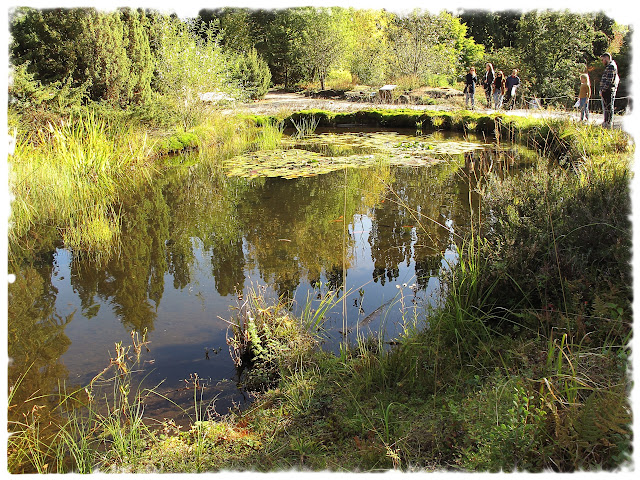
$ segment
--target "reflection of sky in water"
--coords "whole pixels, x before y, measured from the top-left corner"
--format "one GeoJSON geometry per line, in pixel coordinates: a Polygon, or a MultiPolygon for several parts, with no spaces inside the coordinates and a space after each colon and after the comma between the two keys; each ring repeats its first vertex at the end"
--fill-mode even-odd
{"type": "MultiPolygon", "coordinates": [[[[171,275],[166,272],[162,299],[157,307],[153,330],[148,335],[150,353],[143,353],[145,384],[149,386],[161,383],[160,392],[179,402],[179,397],[184,397],[187,403],[192,400],[188,394],[180,394],[178,390],[185,385],[184,380],[196,373],[211,386],[224,379],[234,380],[235,372],[226,344],[227,324],[221,318],[230,320],[237,299],[231,295],[223,297],[214,288],[210,265],[210,252],[204,252],[198,239],[192,241],[195,256],[190,268],[191,282],[181,290],[174,287],[171,275]]],[[[353,241],[351,265],[347,273],[347,298],[331,309],[325,326],[326,348],[335,350],[342,339],[343,322],[342,315],[344,306],[349,341],[355,341],[357,335],[365,335],[384,330],[385,340],[391,340],[401,332],[403,320],[410,322],[415,318],[424,322],[424,301],[437,292],[439,284],[436,277],[430,278],[424,291],[417,288],[414,261],[400,264],[397,278],[384,284],[373,279],[373,268],[369,236],[373,221],[367,214],[357,214],[349,226],[349,234],[353,241]],[[359,324],[372,313],[374,318],[364,326],[359,324]]],[[[61,248],[56,252],[52,283],[57,288],[56,309],[60,316],[76,313],[64,332],[72,342],[62,359],[69,371],[69,380],[74,383],[85,384],[108,364],[116,342],[130,345],[129,333],[115,314],[109,301],[96,297],[99,308],[95,317],[88,319],[83,316],[79,298],[70,283],[71,253],[61,248]]],[[[308,295],[313,299],[321,289],[312,287],[306,280],[301,282],[295,293],[296,304],[300,309],[308,295]]],[[[255,269],[245,271],[245,287],[264,285],[255,269]]],[[[239,403],[243,398],[235,392],[225,403],[224,391],[218,403],[220,410],[230,405],[231,398],[239,403]]],[[[441,263],[455,259],[455,255],[448,250],[441,263]]],[[[265,295],[275,298],[276,294],[268,288],[265,295]]],[[[326,292],[326,278],[321,278],[321,282],[326,292]]],[[[417,237],[412,234],[412,248],[417,237]]],[[[227,387],[234,386],[234,382],[226,382],[227,387]]]]}
{"type": "MultiPolygon", "coordinates": [[[[380,332],[386,341],[391,340],[401,333],[404,322],[423,321],[424,302],[436,294],[439,287],[438,279],[434,277],[429,280],[425,290],[419,289],[416,283],[415,263],[412,254],[410,263],[402,263],[398,265],[398,276],[392,281],[386,281],[384,286],[379,279],[374,280],[372,273],[373,266],[369,234],[372,228],[372,220],[367,214],[354,215],[353,221],[349,226],[349,234],[355,243],[352,250],[353,262],[347,273],[346,282],[347,297],[330,311],[325,327],[328,331],[327,346],[335,350],[341,341],[344,330],[343,321],[347,328],[347,337],[352,342],[360,335],[368,335],[380,332]]],[[[297,299],[301,304],[305,300],[310,287],[298,289],[297,299]]],[[[413,233],[411,248],[418,237],[413,233]]]]}

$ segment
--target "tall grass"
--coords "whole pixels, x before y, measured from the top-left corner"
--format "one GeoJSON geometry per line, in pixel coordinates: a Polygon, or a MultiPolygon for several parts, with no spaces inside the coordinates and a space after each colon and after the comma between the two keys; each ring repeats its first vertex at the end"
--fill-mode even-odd
{"type": "Polygon", "coordinates": [[[291,302],[284,298],[269,300],[266,296],[266,288],[258,286],[250,289],[242,298],[236,318],[230,322],[231,335],[227,339],[235,364],[244,374],[243,385],[249,390],[262,390],[276,384],[284,373],[293,370],[300,357],[308,354],[317,344],[318,332],[322,327],[326,313],[335,303],[335,293],[328,293],[315,311],[311,310],[309,297],[301,319],[296,318],[291,312],[291,302]]]}
{"type": "MultiPolygon", "coordinates": [[[[115,344],[115,353],[108,366],[85,387],[68,391],[64,385],[59,386],[59,392],[46,395],[54,401],[50,410],[46,407],[37,407],[46,397],[30,397],[27,402],[34,405],[21,420],[13,419],[9,420],[8,465],[10,473],[63,473],[67,472],[90,473],[96,469],[108,469],[125,464],[137,463],[150,435],[149,427],[143,422],[144,400],[153,391],[139,388],[132,392],[133,375],[140,360],[141,353],[146,344],[145,336],[132,332],[132,345],[124,346],[120,343],[115,344]]],[[[9,405],[17,389],[25,388],[18,379],[9,396],[9,405]]]]}
{"type": "Polygon", "coordinates": [[[298,119],[292,119],[291,121],[293,124],[296,131],[295,136],[297,138],[304,138],[309,136],[313,134],[320,123],[320,119],[312,115],[310,116],[305,116],[298,119]]]}
{"type": "Polygon", "coordinates": [[[55,227],[62,231],[65,242],[70,248],[90,252],[104,252],[117,242],[119,231],[119,217],[114,207],[122,189],[135,188],[136,182],[149,180],[152,169],[148,163],[150,146],[145,135],[119,124],[111,125],[90,112],[53,124],[49,123],[47,129],[30,134],[23,134],[17,139],[15,150],[10,159],[10,190],[13,197],[9,234],[10,244],[21,244],[31,229],[47,226],[55,227]]]}

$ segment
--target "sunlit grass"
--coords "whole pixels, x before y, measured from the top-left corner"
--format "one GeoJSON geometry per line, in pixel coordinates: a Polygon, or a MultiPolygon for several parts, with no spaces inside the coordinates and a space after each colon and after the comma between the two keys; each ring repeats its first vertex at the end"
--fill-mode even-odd
{"type": "Polygon", "coordinates": [[[23,134],[17,139],[14,153],[10,158],[10,189],[13,199],[9,234],[10,242],[19,242],[32,228],[44,225],[54,226],[60,229],[68,246],[81,251],[108,251],[117,241],[119,229],[119,217],[112,207],[123,190],[134,188],[138,182],[149,179],[153,168],[148,162],[150,147],[144,134],[119,126],[111,126],[90,113],[63,121],[55,125],[49,124],[46,130],[36,132],[30,135],[23,134]]]}

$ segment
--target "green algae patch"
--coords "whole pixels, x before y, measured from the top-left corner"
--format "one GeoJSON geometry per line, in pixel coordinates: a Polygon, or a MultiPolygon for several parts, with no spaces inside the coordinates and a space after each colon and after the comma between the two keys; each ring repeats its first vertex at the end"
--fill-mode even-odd
{"type": "Polygon", "coordinates": [[[425,167],[444,161],[450,161],[454,158],[476,150],[485,149],[488,145],[476,142],[447,140],[432,135],[416,137],[404,135],[394,132],[359,132],[355,133],[331,133],[313,134],[301,139],[293,137],[282,140],[282,148],[268,151],[260,151],[234,157],[226,161],[224,165],[228,176],[252,178],[263,177],[279,177],[288,179],[313,176],[328,173],[346,168],[365,168],[380,165],[415,167],[425,167]]]}

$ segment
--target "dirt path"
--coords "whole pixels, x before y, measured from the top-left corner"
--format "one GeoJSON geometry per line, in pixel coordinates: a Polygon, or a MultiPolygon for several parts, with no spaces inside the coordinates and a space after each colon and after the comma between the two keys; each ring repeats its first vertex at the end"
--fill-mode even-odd
{"type": "MultiPolygon", "coordinates": [[[[279,113],[291,113],[302,110],[319,109],[335,112],[347,112],[370,109],[402,109],[452,111],[458,108],[452,105],[414,105],[372,102],[357,102],[345,100],[316,98],[307,97],[298,93],[287,93],[276,91],[269,91],[263,99],[248,103],[237,104],[233,109],[224,109],[223,113],[228,114],[237,112],[259,115],[273,115],[279,113]]],[[[579,120],[579,112],[552,112],[544,110],[529,110],[521,109],[508,111],[508,115],[527,116],[538,118],[568,118],[579,120]]],[[[590,122],[597,125],[602,123],[603,119],[602,114],[590,113],[590,122]]],[[[614,120],[614,127],[619,128],[624,128],[624,121],[626,117],[617,115],[614,120]]],[[[482,113],[494,113],[495,110],[480,108],[475,111],[482,113]]]]}

